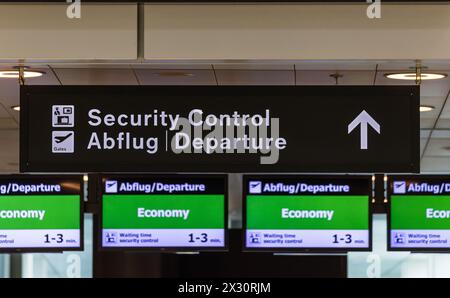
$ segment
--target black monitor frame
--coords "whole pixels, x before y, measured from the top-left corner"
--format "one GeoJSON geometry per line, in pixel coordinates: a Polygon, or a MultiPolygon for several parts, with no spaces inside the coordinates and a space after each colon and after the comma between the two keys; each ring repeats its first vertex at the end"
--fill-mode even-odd
{"type": "Polygon", "coordinates": [[[447,180],[450,184],[450,175],[388,175],[386,190],[387,196],[387,227],[387,251],[398,252],[402,252],[425,253],[450,253],[450,243],[448,248],[429,248],[407,247],[391,247],[391,208],[392,182],[396,180],[410,180],[431,181],[435,180],[442,181],[447,180]]]}
{"type": "Polygon", "coordinates": [[[272,175],[243,175],[243,185],[242,200],[243,204],[242,219],[242,237],[243,241],[242,246],[243,251],[252,252],[262,252],[285,253],[328,253],[333,254],[346,253],[352,251],[356,251],[360,252],[365,251],[372,251],[373,242],[372,239],[372,220],[373,216],[372,189],[372,176],[366,175],[298,175],[294,174],[290,175],[279,175],[276,174],[272,175]],[[358,179],[362,180],[367,178],[368,186],[368,221],[369,243],[368,247],[360,248],[335,248],[313,247],[283,248],[268,248],[270,247],[261,248],[247,247],[247,239],[246,235],[247,229],[247,192],[249,180],[258,179],[264,179],[281,179],[292,178],[300,180],[317,179],[345,179],[347,180],[358,179]]]}
{"type": "Polygon", "coordinates": [[[44,181],[48,180],[53,181],[59,181],[64,182],[68,180],[72,181],[76,181],[80,187],[79,195],[80,207],[80,245],[77,247],[26,247],[0,248],[0,254],[3,253],[59,253],[67,251],[84,251],[84,185],[83,176],[79,175],[43,175],[21,174],[14,174],[12,175],[0,175],[0,180],[21,181],[44,181]]]}
{"type": "Polygon", "coordinates": [[[98,199],[100,206],[98,231],[97,248],[100,251],[120,251],[153,252],[166,252],[170,253],[183,252],[206,252],[210,251],[223,252],[228,252],[228,174],[172,174],[162,173],[160,174],[103,174],[100,176],[98,188],[99,192],[98,195],[98,199]],[[165,179],[176,178],[196,179],[209,178],[218,178],[223,179],[224,187],[224,246],[216,247],[191,247],[179,246],[165,247],[161,246],[141,247],[135,247],[131,246],[127,247],[122,246],[118,247],[109,247],[103,246],[103,187],[105,179],[113,179],[115,178],[119,179],[122,178],[135,178],[144,179],[148,178],[150,179],[161,178],[165,179]]]}

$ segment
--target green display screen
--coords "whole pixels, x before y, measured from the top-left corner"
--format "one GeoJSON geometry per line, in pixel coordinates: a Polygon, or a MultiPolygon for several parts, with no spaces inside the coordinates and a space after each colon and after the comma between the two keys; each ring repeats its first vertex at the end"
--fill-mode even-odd
{"type": "Polygon", "coordinates": [[[419,195],[402,196],[394,195],[391,198],[391,228],[397,230],[408,230],[412,229],[417,230],[450,230],[450,195],[439,196],[419,195]]]}
{"type": "Polygon", "coordinates": [[[370,177],[345,178],[322,176],[311,177],[285,176],[252,176],[246,178],[244,183],[245,195],[245,212],[246,248],[251,249],[294,250],[298,249],[311,250],[366,250],[370,248],[370,205],[369,201],[370,187],[370,177]]]}
{"type": "Polygon", "coordinates": [[[389,249],[394,250],[415,250],[419,251],[434,250],[450,250],[450,177],[440,176],[394,176],[389,179],[389,222],[388,226],[389,244],[389,249]]]}
{"type": "Polygon", "coordinates": [[[81,177],[58,178],[43,176],[0,176],[0,249],[7,250],[23,249],[28,251],[55,250],[73,250],[82,249],[81,231],[82,227],[81,216],[81,177]]]}
{"type": "Polygon", "coordinates": [[[28,196],[1,196],[0,201],[0,226],[2,230],[22,230],[59,229],[80,229],[80,199],[79,195],[32,195],[28,196]]]}
{"type": "Polygon", "coordinates": [[[224,229],[224,195],[166,195],[162,194],[158,195],[103,195],[103,228],[106,229],[224,229]]]}
{"type": "Polygon", "coordinates": [[[367,219],[368,209],[367,196],[293,196],[289,195],[285,196],[257,196],[249,195],[247,198],[247,229],[283,229],[296,230],[300,229],[311,230],[327,230],[331,229],[340,230],[366,230],[370,227],[367,219]]]}
{"type": "Polygon", "coordinates": [[[175,175],[160,177],[154,176],[132,177],[104,177],[103,182],[102,209],[102,246],[110,248],[114,247],[129,248],[225,248],[226,210],[227,210],[225,189],[226,181],[223,176],[212,176],[204,177],[175,175]]]}

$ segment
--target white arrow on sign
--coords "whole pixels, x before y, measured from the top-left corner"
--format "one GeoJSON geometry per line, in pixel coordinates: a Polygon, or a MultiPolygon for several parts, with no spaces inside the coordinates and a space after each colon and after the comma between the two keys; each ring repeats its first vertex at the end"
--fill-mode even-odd
{"type": "Polygon", "coordinates": [[[356,127],[360,125],[360,150],[364,150],[368,149],[368,123],[379,135],[380,133],[381,126],[364,110],[348,125],[348,134],[350,134],[356,127]]]}

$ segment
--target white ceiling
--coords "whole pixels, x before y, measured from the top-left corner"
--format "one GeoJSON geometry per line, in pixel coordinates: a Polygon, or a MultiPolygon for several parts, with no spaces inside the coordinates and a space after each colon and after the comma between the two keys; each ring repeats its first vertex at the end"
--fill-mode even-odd
{"type": "MultiPolygon", "coordinates": [[[[384,73],[409,70],[414,65],[414,61],[302,61],[289,63],[217,63],[209,64],[203,63],[125,64],[96,64],[62,63],[47,65],[36,64],[31,67],[45,72],[45,76],[25,80],[26,84],[33,85],[224,85],[333,85],[337,82],[329,75],[336,73],[343,76],[338,80],[338,85],[387,85],[414,84],[414,82],[395,81],[385,78],[384,73]]],[[[431,105],[435,107],[434,111],[421,113],[421,136],[422,172],[450,172],[450,103],[449,99],[450,87],[450,76],[445,79],[433,81],[423,81],[421,87],[421,104],[431,105]]],[[[2,143],[0,147],[0,172],[18,172],[19,138],[19,113],[14,111],[10,107],[19,104],[19,87],[16,79],[0,79],[0,139],[2,143]]],[[[427,66],[429,71],[435,71],[450,74],[450,60],[442,61],[424,61],[423,65],[427,66]]],[[[9,69],[12,65],[0,64],[0,68],[9,69]]]]}

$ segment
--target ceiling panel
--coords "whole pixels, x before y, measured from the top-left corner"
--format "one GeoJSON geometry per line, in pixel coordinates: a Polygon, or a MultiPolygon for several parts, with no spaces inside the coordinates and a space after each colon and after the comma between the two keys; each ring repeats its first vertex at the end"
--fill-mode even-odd
{"type": "MultiPolygon", "coordinates": [[[[448,77],[444,79],[434,80],[430,80],[422,81],[421,86],[421,96],[435,96],[444,97],[444,98],[448,95],[450,88],[450,76],[448,76],[448,77]]],[[[440,72],[449,75],[450,73],[444,72],[440,72]]]]}
{"type": "Polygon", "coordinates": [[[448,173],[448,172],[450,168],[450,157],[424,157],[421,161],[421,173],[448,173]]]}
{"type": "Polygon", "coordinates": [[[450,129],[450,105],[449,98],[447,98],[443,109],[439,119],[437,123],[436,128],[441,129],[450,129]]]}
{"type": "MultiPolygon", "coordinates": [[[[431,137],[424,153],[425,158],[426,157],[440,157],[445,156],[450,157],[450,137],[444,138],[437,138],[431,137]]],[[[447,131],[447,135],[450,136],[450,131],[447,131]]]]}
{"type": "Polygon", "coordinates": [[[425,128],[429,129],[434,128],[434,126],[436,122],[443,105],[445,101],[445,97],[432,97],[422,96],[420,100],[420,104],[423,105],[433,106],[434,108],[433,110],[420,113],[420,118],[421,128],[425,128]]]}
{"type": "MultiPolygon", "coordinates": [[[[13,78],[4,78],[0,80],[0,128],[10,128],[17,127],[19,118],[19,112],[15,111],[11,109],[12,106],[19,105],[20,91],[18,80],[13,78]]],[[[33,67],[32,70],[44,72],[44,76],[33,78],[25,78],[25,84],[30,85],[51,85],[58,84],[58,81],[52,71],[48,67],[44,67],[33,67]]],[[[12,69],[12,66],[4,66],[0,69],[8,70],[12,69]]]]}
{"type": "Polygon", "coordinates": [[[377,66],[377,61],[357,61],[353,60],[327,61],[319,61],[315,60],[313,61],[306,61],[296,62],[295,65],[296,70],[331,70],[335,71],[340,70],[375,70],[377,66]]]}
{"type": "Polygon", "coordinates": [[[171,69],[167,70],[157,69],[135,69],[135,72],[140,84],[143,85],[217,85],[215,78],[212,68],[207,70],[191,69],[171,69]]]}
{"type": "Polygon", "coordinates": [[[19,104],[19,85],[17,79],[0,79],[0,118],[9,118],[14,117],[12,118],[18,119],[18,112],[12,110],[11,107],[19,104]]]}
{"type": "Polygon", "coordinates": [[[0,146],[0,172],[18,172],[19,154],[19,129],[10,129],[6,130],[0,129],[0,139],[2,142],[2,144],[7,144],[7,146],[0,146]]]}
{"type": "Polygon", "coordinates": [[[296,84],[299,85],[335,85],[336,83],[335,79],[330,76],[332,74],[336,72],[334,71],[327,70],[317,71],[301,71],[297,70],[296,73],[296,84]]]}
{"type": "Polygon", "coordinates": [[[81,68],[82,69],[64,68],[56,68],[55,72],[63,85],[137,85],[137,81],[132,69],[101,69],[91,68],[87,69],[81,68]]]}
{"type": "Polygon", "coordinates": [[[50,63],[49,66],[54,69],[107,69],[130,69],[131,67],[129,62],[97,63],[74,63],[61,62],[57,63],[50,63]]]}
{"type": "Polygon", "coordinates": [[[450,60],[423,60],[422,63],[422,65],[428,69],[438,70],[442,70],[450,72],[450,60]]]}
{"type": "MultiPolygon", "coordinates": [[[[19,121],[14,117],[3,117],[5,118],[0,118],[0,130],[11,129],[18,129],[19,127],[19,121]]],[[[17,114],[19,113],[17,112],[16,112],[17,114]]],[[[17,117],[18,119],[18,114],[17,117]]]]}
{"type": "Polygon", "coordinates": [[[5,103],[3,99],[1,97],[0,99],[0,119],[6,119],[13,118],[17,119],[15,114],[18,113],[10,108],[14,105],[12,105],[8,104],[10,103],[5,103]]]}
{"type": "MultiPolygon", "coordinates": [[[[382,71],[389,70],[389,71],[394,70],[412,71],[416,65],[416,61],[412,60],[407,60],[403,61],[386,61],[378,63],[378,70],[382,71]]],[[[442,70],[450,71],[450,60],[424,60],[420,62],[422,66],[427,69],[442,70]]]]}
{"type": "Polygon", "coordinates": [[[34,78],[28,78],[25,80],[25,84],[28,85],[59,85],[60,83],[52,70],[53,69],[46,67],[48,68],[37,68],[39,69],[34,68],[31,70],[36,70],[44,72],[43,76],[34,78]]]}
{"type": "Polygon", "coordinates": [[[432,129],[434,126],[436,120],[434,119],[428,119],[430,118],[425,119],[421,118],[420,121],[420,128],[423,129],[432,129]]]}
{"type": "Polygon", "coordinates": [[[375,71],[341,71],[337,72],[332,70],[308,71],[296,70],[296,77],[297,85],[336,85],[336,79],[330,75],[337,74],[343,76],[338,79],[338,85],[372,85],[374,80],[375,71]]]}
{"type": "Polygon", "coordinates": [[[400,70],[405,71],[411,71],[416,65],[416,61],[412,60],[398,60],[396,61],[379,61],[377,66],[379,71],[396,71],[400,70]]]}
{"type": "MultiPolygon", "coordinates": [[[[2,78],[0,81],[0,102],[8,107],[19,104],[19,86],[18,79],[12,78],[2,78]]],[[[25,78],[25,84],[30,85],[51,85],[58,84],[58,81],[51,70],[52,69],[47,68],[32,68],[32,70],[44,72],[44,76],[33,78],[25,78]]],[[[10,67],[1,69],[9,70],[12,68],[10,67]]],[[[3,116],[0,111],[0,117],[3,116]]]]}
{"type": "Polygon", "coordinates": [[[431,134],[431,138],[438,139],[446,139],[450,140],[450,130],[446,129],[434,129],[431,134]]]}
{"type": "Polygon", "coordinates": [[[436,127],[438,129],[450,129],[450,119],[446,118],[447,119],[443,119],[441,116],[438,121],[436,127]]]}
{"type": "Polygon", "coordinates": [[[147,62],[143,64],[132,64],[131,67],[135,69],[145,69],[168,70],[210,70],[213,68],[211,63],[185,63],[179,62],[159,63],[155,63],[147,62]]]}
{"type": "Polygon", "coordinates": [[[221,64],[214,64],[214,69],[219,70],[274,70],[289,70],[293,71],[295,68],[294,69],[294,64],[286,63],[281,64],[279,63],[273,63],[269,64],[265,63],[261,64],[262,63],[225,63],[221,64]]]}
{"type": "Polygon", "coordinates": [[[217,69],[216,74],[219,85],[295,85],[295,75],[294,71],[268,70],[225,70],[217,69]]]}
{"type": "Polygon", "coordinates": [[[450,120],[450,103],[448,99],[445,103],[444,108],[443,107],[442,112],[440,116],[440,119],[445,120],[450,120]]]}
{"type": "Polygon", "coordinates": [[[428,139],[426,138],[421,138],[420,141],[420,155],[421,157],[424,153],[424,152],[427,142],[428,139]]]}
{"type": "Polygon", "coordinates": [[[421,96],[420,100],[420,104],[434,107],[434,109],[430,111],[422,112],[420,113],[421,118],[430,118],[435,119],[439,114],[445,102],[445,96],[421,96]]]}
{"type": "Polygon", "coordinates": [[[429,129],[421,129],[420,132],[420,138],[427,139],[429,138],[431,134],[431,130],[429,129]]]}

